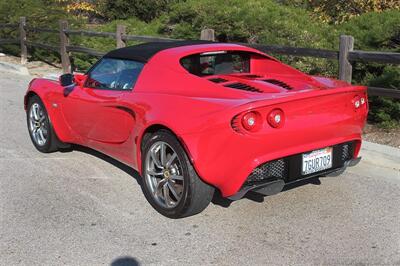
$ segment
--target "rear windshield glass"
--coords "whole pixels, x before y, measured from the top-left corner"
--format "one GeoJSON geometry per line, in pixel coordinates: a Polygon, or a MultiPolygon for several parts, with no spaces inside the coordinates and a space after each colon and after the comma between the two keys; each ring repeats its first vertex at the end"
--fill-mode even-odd
{"type": "Polygon", "coordinates": [[[183,67],[192,74],[199,76],[204,76],[221,74],[242,73],[250,73],[250,54],[245,52],[237,52],[219,51],[217,52],[212,52],[192,55],[182,58],[180,62],[183,67]]]}

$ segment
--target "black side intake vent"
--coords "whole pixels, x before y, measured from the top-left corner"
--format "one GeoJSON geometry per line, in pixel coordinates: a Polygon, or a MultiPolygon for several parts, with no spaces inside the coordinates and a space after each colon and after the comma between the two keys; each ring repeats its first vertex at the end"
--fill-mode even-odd
{"type": "Polygon", "coordinates": [[[215,83],[220,83],[227,82],[227,80],[222,78],[212,78],[208,80],[211,81],[215,83]]]}
{"type": "Polygon", "coordinates": [[[240,116],[239,114],[235,116],[231,121],[231,125],[232,129],[238,133],[242,134],[239,124],[240,122],[239,118],[240,116]]]}
{"type": "Polygon", "coordinates": [[[263,91],[252,86],[237,82],[235,83],[228,84],[223,86],[227,87],[242,90],[254,92],[261,93],[263,93],[263,91]]]}
{"type": "Polygon", "coordinates": [[[287,84],[281,81],[273,79],[264,79],[266,80],[261,80],[265,82],[266,82],[279,86],[288,90],[292,90],[293,88],[287,84]]]}

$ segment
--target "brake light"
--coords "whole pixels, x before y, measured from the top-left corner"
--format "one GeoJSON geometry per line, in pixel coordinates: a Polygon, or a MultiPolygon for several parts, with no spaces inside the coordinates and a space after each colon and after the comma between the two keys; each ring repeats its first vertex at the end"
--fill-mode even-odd
{"type": "Polygon", "coordinates": [[[244,128],[249,131],[254,131],[258,130],[261,126],[261,116],[258,112],[252,111],[243,115],[241,122],[243,127],[244,128]]]}
{"type": "Polygon", "coordinates": [[[274,128],[278,128],[282,127],[285,121],[285,119],[283,111],[280,109],[274,109],[268,114],[267,119],[268,122],[270,126],[274,128]]]}

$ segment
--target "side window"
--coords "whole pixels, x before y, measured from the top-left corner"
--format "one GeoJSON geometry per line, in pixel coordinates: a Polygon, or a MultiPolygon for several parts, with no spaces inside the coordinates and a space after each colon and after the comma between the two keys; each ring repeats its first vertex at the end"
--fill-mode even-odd
{"type": "Polygon", "coordinates": [[[85,86],[90,88],[110,90],[132,90],[139,75],[144,65],[143,63],[138,62],[130,60],[126,60],[109,58],[104,58],[92,68],[88,74],[88,78],[86,82],[85,86]]]}

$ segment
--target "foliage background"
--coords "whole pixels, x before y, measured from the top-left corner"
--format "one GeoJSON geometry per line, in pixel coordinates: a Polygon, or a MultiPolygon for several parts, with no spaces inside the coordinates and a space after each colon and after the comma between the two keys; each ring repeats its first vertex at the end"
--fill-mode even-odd
{"type": "MultiPolygon", "coordinates": [[[[355,39],[355,49],[377,51],[389,51],[400,52],[400,0],[269,0],[104,0],[20,0],[0,1],[0,23],[17,23],[20,16],[26,16],[28,25],[58,29],[58,19],[67,19],[71,28],[114,32],[117,24],[127,25],[128,34],[163,36],[181,39],[198,39],[201,29],[213,28],[221,40],[330,49],[338,49],[338,39],[341,34],[353,35],[355,39]]],[[[366,85],[400,89],[400,66],[394,65],[355,63],[354,67],[353,82],[366,85]]],[[[370,121],[386,128],[396,127],[400,125],[400,101],[381,97],[370,97],[370,121]]],[[[307,73],[331,76],[337,76],[337,62],[334,60],[274,55],[283,61],[307,73]]],[[[104,38],[74,37],[71,43],[105,51],[115,48],[115,41],[104,38]]],[[[42,60],[54,63],[59,62],[59,55],[40,49],[30,49],[31,60],[42,60]]],[[[29,32],[29,40],[57,44],[58,35],[29,32]]],[[[83,54],[74,54],[74,62],[80,70],[86,69],[97,59],[83,54]]],[[[0,38],[12,38],[17,36],[17,32],[6,29],[0,29],[0,38]]],[[[19,54],[19,49],[15,46],[9,45],[1,47],[8,53],[19,54]]]]}

